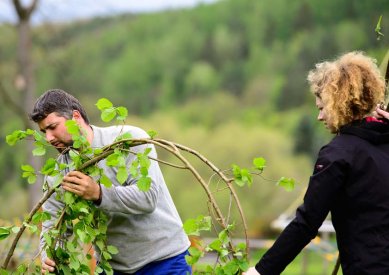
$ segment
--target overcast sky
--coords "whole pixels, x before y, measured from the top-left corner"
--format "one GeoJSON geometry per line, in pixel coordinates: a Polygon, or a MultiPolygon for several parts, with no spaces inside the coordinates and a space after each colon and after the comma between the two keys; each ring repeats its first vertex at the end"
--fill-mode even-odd
{"type": "MultiPolygon", "coordinates": [[[[32,18],[33,23],[49,21],[69,21],[73,19],[87,18],[97,15],[111,15],[128,12],[150,12],[167,9],[171,9],[195,6],[200,3],[211,3],[218,0],[38,0],[38,7],[32,18]]],[[[0,23],[5,22],[15,23],[16,17],[14,9],[12,5],[12,0],[0,0],[0,23]]],[[[31,0],[22,0],[22,2],[27,4],[31,3],[31,0]]]]}

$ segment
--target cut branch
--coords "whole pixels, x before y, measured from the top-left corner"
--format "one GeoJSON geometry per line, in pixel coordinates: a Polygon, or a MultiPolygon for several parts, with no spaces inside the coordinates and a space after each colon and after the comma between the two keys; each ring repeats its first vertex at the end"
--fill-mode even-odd
{"type": "MultiPolygon", "coordinates": [[[[162,148],[174,155],[185,165],[181,166],[176,165],[156,159],[155,160],[177,168],[190,170],[193,175],[201,185],[207,194],[209,204],[212,206],[208,211],[216,217],[215,219],[223,229],[227,229],[228,225],[212,193],[207,184],[198,172],[181,153],[180,150],[190,153],[198,158],[215,172],[226,184],[231,193],[233,199],[238,207],[239,213],[243,223],[246,242],[246,254],[248,254],[248,247],[247,226],[240,203],[234,190],[231,184],[232,180],[226,177],[222,171],[206,158],[196,151],[182,145],[161,139],[152,139],[146,138],[142,139],[126,139],[115,142],[108,146],[103,147],[103,152],[102,153],[87,161],[76,170],[82,171],[88,167],[93,165],[104,159],[113,153],[116,148],[127,151],[127,149],[120,148],[121,145],[125,144],[130,147],[133,147],[145,144],[152,144],[162,148]]],[[[41,207],[44,203],[55,191],[57,187],[50,188],[33,208],[24,222],[16,236],[13,242],[5,260],[2,266],[3,269],[6,269],[13,254],[19,240],[34,215],[41,207]]],[[[230,239],[229,244],[231,250],[233,245],[230,239]]]]}

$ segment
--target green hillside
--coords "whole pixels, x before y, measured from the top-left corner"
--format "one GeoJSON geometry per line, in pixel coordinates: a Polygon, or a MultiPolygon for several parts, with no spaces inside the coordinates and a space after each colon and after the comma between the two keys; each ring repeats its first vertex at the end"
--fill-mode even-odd
{"type": "MultiPolygon", "coordinates": [[[[232,164],[249,167],[254,157],[263,156],[269,161],[263,177],[271,180],[257,178],[251,189],[239,190],[252,234],[259,235],[268,232],[269,222],[281,213],[304,189],[311,171],[312,161],[317,151],[330,137],[315,120],[316,111],[305,79],[308,71],[318,62],[352,50],[363,50],[380,61],[388,50],[389,2],[384,0],[271,0],[223,0],[211,5],[200,5],[193,9],[169,11],[149,14],[131,14],[59,25],[41,25],[33,28],[33,57],[36,73],[36,96],[51,88],[61,88],[72,93],[82,100],[96,125],[103,125],[99,120],[99,114],[94,105],[99,98],[106,97],[116,104],[126,106],[132,117],[127,123],[157,131],[160,137],[190,146],[207,156],[221,168],[230,169],[232,164]],[[290,194],[273,184],[280,176],[294,177],[301,184],[290,194]],[[374,30],[381,14],[383,18],[381,25],[384,35],[378,40],[374,30]]],[[[1,200],[13,197],[20,203],[24,200],[24,180],[19,177],[20,166],[23,162],[22,147],[10,148],[2,141],[0,149],[1,200]]],[[[14,86],[16,71],[16,30],[14,26],[0,25],[0,81],[16,101],[20,96],[14,86]]],[[[192,206],[202,201],[201,192],[192,192],[193,179],[184,173],[164,167],[168,184],[178,208],[184,219],[198,214],[192,206]]],[[[0,110],[0,132],[3,136],[23,126],[10,109],[3,106],[0,110]]],[[[23,207],[10,211],[0,208],[0,218],[23,214],[23,207]]]]}

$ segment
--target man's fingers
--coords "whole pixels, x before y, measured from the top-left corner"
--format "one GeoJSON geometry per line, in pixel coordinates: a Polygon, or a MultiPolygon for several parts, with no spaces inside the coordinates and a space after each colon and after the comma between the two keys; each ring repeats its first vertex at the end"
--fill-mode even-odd
{"type": "Polygon", "coordinates": [[[77,185],[74,185],[70,184],[70,185],[63,183],[62,186],[64,190],[68,191],[77,195],[80,196],[82,195],[82,190],[79,189],[77,185]]]}
{"type": "Polygon", "coordinates": [[[78,185],[82,183],[83,181],[83,180],[77,177],[71,176],[65,176],[63,179],[64,182],[68,182],[69,183],[78,185]]]}
{"type": "Polygon", "coordinates": [[[42,267],[41,271],[43,275],[44,273],[45,275],[46,271],[53,272],[55,271],[55,262],[53,260],[46,258],[42,263],[42,267]]]}
{"type": "Polygon", "coordinates": [[[81,179],[86,177],[86,175],[81,172],[77,171],[72,171],[70,172],[65,176],[74,177],[81,179]]]}

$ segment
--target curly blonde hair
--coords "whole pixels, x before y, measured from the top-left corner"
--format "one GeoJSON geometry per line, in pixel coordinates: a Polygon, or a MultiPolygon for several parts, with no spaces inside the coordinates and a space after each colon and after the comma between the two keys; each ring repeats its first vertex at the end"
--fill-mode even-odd
{"type": "Polygon", "coordinates": [[[377,104],[383,101],[385,96],[385,83],[384,79],[381,75],[375,60],[363,54],[365,53],[355,51],[343,55],[333,61],[328,61],[316,64],[316,68],[309,72],[308,77],[312,93],[323,101],[323,108],[326,113],[328,126],[332,132],[338,132],[339,128],[355,120],[360,120],[369,114],[375,108],[377,104]]]}

